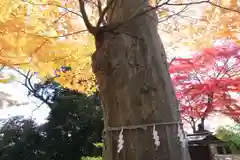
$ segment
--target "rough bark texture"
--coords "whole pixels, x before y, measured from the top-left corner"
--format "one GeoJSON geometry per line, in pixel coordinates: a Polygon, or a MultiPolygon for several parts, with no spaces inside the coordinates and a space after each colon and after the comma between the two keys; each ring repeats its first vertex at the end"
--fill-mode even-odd
{"type": "MultiPolygon", "coordinates": [[[[172,86],[170,77],[168,71],[168,65],[166,61],[165,51],[157,31],[157,20],[153,13],[148,13],[126,23],[115,31],[118,33],[103,33],[96,38],[97,49],[92,58],[93,62],[93,70],[96,76],[100,91],[101,100],[104,107],[104,116],[105,128],[112,127],[117,127],[141,124],[147,124],[151,123],[179,121],[178,105],[176,99],[172,86]]],[[[160,147],[156,150],[154,144],[152,133],[152,127],[148,127],[147,130],[139,129],[123,130],[124,140],[124,146],[122,151],[118,155],[117,150],[118,136],[121,130],[115,131],[106,131],[104,138],[105,147],[104,148],[104,160],[161,160],[182,160],[182,150],[177,135],[177,124],[165,125],[155,126],[158,131],[161,143],[160,147]]],[[[123,21],[147,7],[147,3],[140,0],[115,0],[116,3],[108,14],[108,23],[123,21]]]]}

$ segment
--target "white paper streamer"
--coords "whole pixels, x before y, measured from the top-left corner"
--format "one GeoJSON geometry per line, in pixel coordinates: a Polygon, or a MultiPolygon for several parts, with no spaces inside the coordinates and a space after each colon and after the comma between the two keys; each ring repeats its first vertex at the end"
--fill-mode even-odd
{"type": "Polygon", "coordinates": [[[157,132],[154,124],[153,129],[153,135],[154,143],[156,147],[156,150],[160,145],[160,139],[158,135],[158,132],[157,132]]]}
{"type": "Polygon", "coordinates": [[[118,148],[117,152],[120,153],[121,149],[122,150],[124,142],[123,137],[123,129],[122,129],[119,135],[118,144],[118,148]]]}
{"type": "Polygon", "coordinates": [[[181,142],[182,148],[186,148],[187,144],[188,143],[186,138],[185,137],[184,132],[180,125],[178,125],[178,133],[179,141],[181,142]]]}

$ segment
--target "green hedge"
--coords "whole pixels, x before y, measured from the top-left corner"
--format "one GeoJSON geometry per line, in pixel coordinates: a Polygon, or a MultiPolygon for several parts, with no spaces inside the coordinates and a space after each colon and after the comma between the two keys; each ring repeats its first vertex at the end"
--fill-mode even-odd
{"type": "Polygon", "coordinates": [[[228,126],[219,128],[217,131],[217,132],[216,136],[220,139],[224,141],[225,141],[229,142],[230,146],[231,149],[233,150],[240,151],[240,124],[237,124],[233,126],[228,126]]]}
{"type": "Polygon", "coordinates": [[[101,157],[84,157],[80,160],[103,160],[103,158],[101,157]]]}

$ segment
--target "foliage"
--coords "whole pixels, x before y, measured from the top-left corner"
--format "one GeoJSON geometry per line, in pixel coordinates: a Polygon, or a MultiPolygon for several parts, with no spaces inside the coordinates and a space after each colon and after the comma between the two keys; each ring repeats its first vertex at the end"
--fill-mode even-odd
{"type": "MultiPolygon", "coordinates": [[[[11,67],[24,69],[26,70],[30,69],[38,72],[41,78],[51,77],[55,74],[59,75],[55,80],[65,87],[80,91],[90,91],[95,84],[94,81],[95,79],[91,71],[91,64],[89,56],[95,50],[93,37],[87,33],[81,17],[78,11],[78,1],[72,0],[67,1],[61,0],[31,0],[26,2],[19,0],[12,0],[11,2],[5,1],[1,1],[0,20],[1,34],[0,39],[1,43],[0,64],[11,67]],[[71,71],[65,72],[61,70],[61,66],[71,66],[71,71]]],[[[175,8],[181,8],[175,11],[174,7],[170,8],[164,5],[158,10],[160,21],[164,23],[164,28],[167,28],[168,35],[177,34],[181,38],[180,42],[182,42],[186,45],[185,41],[188,39],[188,43],[192,43],[199,48],[203,48],[212,44],[212,40],[228,37],[237,41],[237,29],[239,26],[239,13],[234,12],[214,6],[208,6],[200,20],[194,21],[194,26],[185,22],[175,24],[180,19],[174,19],[174,17],[180,17],[179,13],[184,11],[183,7],[175,5],[175,8]],[[176,20],[171,25],[168,23],[169,19],[176,20]],[[181,36],[175,30],[181,30],[181,36]]],[[[88,16],[92,23],[96,23],[99,16],[95,0],[90,2],[86,2],[89,7],[88,16]]],[[[232,0],[228,2],[222,0],[217,3],[232,9],[237,9],[237,0],[232,0]]],[[[150,1],[151,5],[155,6],[158,1],[150,1]]]]}
{"type": "Polygon", "coordinates": [[[101,148],[105,145],[102,143],[95,143],[94,145],[98,148],[101,148]]]}
{"type": "Polygon", "coordinates": [[[0,131],[1,135],[1,139],[0,143],[1,145],[0,152],[1,156],[0,154],[1,159],[6,160],[21,159],[25,159],[23,158],[28,157],[31,159],[39,159],[38,157],[42,154],[38,152],[39,144],[44,139],[40,135],[37,130],[38,130],[36,124],[31,120],[26,120],[22,118],[24,117],[14,117],[5,122],[4,124],[0,131]]]}
{"type": "MultiPolygon", "coordinates": [[[[95,90],[95,78],[91,71],[90,55],[95,50],[93,37],[87,33],[80,14],[79,15],[78,1],[74,0],[65,1],[63,0],[48,0],[44,1],[40,0],[30,0],[26,2],[19,0],[14,0],[10,2],[1,1],[1,6],[3,6],[9,10],[3,9],[0,12],[1,16],[0,18],[1,22],[0,26],[3,32],[0,37],[2,41],[1,46],[2,50],[0,56],[0,64],[11,67],[24,69],[26,71],[30,70],[38,72],[40,78],[48,78],[56,74],[58,75],[56,79],[62,86],[82,92],[95,90]],[[69,65],[72,69],[68,72],[64,72],[61,68],[69,65]]],[[[99,7],[95,5],[99,2],[94,0],[84,2],[89,6],[87,10],[88,17],[93,24],[95,24],[99,18],[99,7]]],[[[168,6],[162,6],[158,11],[161,22],[171,18],[176,14],[172,13],[168,6]]],[[[152,1],[151,4],[153,6],[157,5],[158,1],[152,1]]],[[[167,24],[167,26],[176,26],[167,24]]]]}
{"type": "Polygon", "coordinates": [[[36,125],[33,120],[26,120],[20,117],[15,117],[6,121],[1,129],[0,148],[0,155],[2,160],[29,159],[37,160],[62,159],[62,160],[69,159],[78,160],[83,156],[97,156],[101,155],[101,149],[96,148],[94,144],[101,141],[101,132],[103,128],[102,113],[101,108],[96,103],[95,96],[89,96],[58,87],[55,83],[56,88],[58,95],[53,97],[49,106],[51,110],[48,118],[48,122],[40,126],[36,125]]]}
{"type": "Polygon", "coordinates": [[[84,91],[90,88],[94,83],[94,78],[91,72],[90,61],[89,55],[94,51],[93,37],[92,37],[87,33],[83,31],[84,27],[81,23],[76,25],[77,21],[81,20],[78,13],[73,10],[77,8],[77,1],[64,1],[54,0],[42,2],[41,0],[34,0],[28,1],[14,0],[12,1],[1,1],[0,15],[0,22],[1,34],[0,39],[1,43],[0,48],[0,65],[7,66],[13,68],[20,68],[26,71],[30,70],[38,72],[40,78],[52,77],[57,71],[59,76],[55,79],[65,87],[80,91],[84,91]],[[72,70],[66,73],[60,69],[63,66],[71,66],[72,70]],[[93,83],[85,83],[88,80],[93,83]],[[66,9],[68,8],[72,8],[72,10],[66,9]]]}
{"type": "Polygon", "coordinates": [[[43,126],[44,130],[47,134],[46,140],[49,144],[47,147],[47,154],[56,159],[76,159],[81,156],[85,156],[90,155],[95,152],[96,148],[93,144],[102,140],[100,137],[103,126],[102,120],[102,115],[100,106],[96,106],[94,100],[90,98],[75,92],[63,91],[60,95],[55,98],[53,105],[50,106],[51,110],[50,113],[49,122],[43,126]],[[62,154],[53,154],[57,152],[62,154]],[[61,141],[58,141],[60,137],[61,141]]]}
{"type": "MultiPolygon", "coordinates": [[[[0,26],[2,31],[0,38],[1,43],[0,62],[2,65],[26,70],[30,69],[38,72],[40,78],[46,78],[51,77],[55,74],[59,75],[55,80],[65,87],[80,91],[90,91],[95,85],[95,79],[91,71],[91,64],[89,56],[95,50],[93,37],[86,32],[80,15],[78,12],[78,2],[74,0],[67,1],[61,0],[49,0],[45,1],[39,0],[33,0],[25,2],[20,0],[14,0],[10,2],[6,1],[1,2],[0,18],[1,22],[0,26]],[[66,72],[61,69],[66,66],[70,66],[71,70],[66,72]]],[[[233,35],[236,37],[236,34],[230,34],[230,31],[225,33],[229,27],[225,26],[230,23],[232,30],[238,27],[238,14],[212,6],[207,8],[205,15],[199,22],[194,25],[190,25],[184,22],[181,28],[182,33],[187,31],[185,35],[189,38],[191,34],[198,39],[192,37],[191,42],[196,39],[197,45],[201,47],[200,43],[206,44],[210,41],[217,38],[215,37],[209,38],[209,36],[216,33],[213,31],[220,32],[222,37],[233,35]],[[211,34],[206,30],[206,24],[210,30],[211,34]],[[207,40],[201,37],[207,37],[207,40]],[[203,35],[208,34],[208,37],[203,35]]],[[[163,22],[174,17],[179,15],[174,12],[172,13],[171,9],[167,6],[162,6],[158,11],[161,21],[163,22]]],[[[95,24],[98,17],[95,1],[87,2],[91,9],[88,14],[91,21],[95,24]]],[[[236,8],[236,0],[232,0],[229,7],[236,8]]],[[[170,35],[175,32],[176,28],[172,28],[170,35]]],[[[176,26],[167,24],[167,27],[176,26]]],[[[154,0],[151,5],[156,5],[154,0]]],[[[219,2],[225,5],[225,1],[219,2]]],[[[183,35],[179,36],[184,39],[183,35]]]]}
{"type": "Polygon", "coordinates": [[[191,24],[193,25],[186,24],[182,24],[181,28],[184,33],[186,33],[185,38],[188,41],[185,44],[198,50],[201,50],[202,48],[211,47],[213,42],[220,39],[230,39],[239,44],[239,36],[238,32],[240,25],[239,20],[240,18],[239,5],[237,0],[232,0],[228,1],[224,0],[216,1],[218,0],[214,0],[210,2],[218,5],[205,5],[203,15],[196,21],[191,24]]]}
{"type": "Polygon", "coordinates": [[[230,146],[232,149],[233,150],[240,150],[240,125],[238,124],[237,124],[233,126],[223,127],[222,127],[218,129],[216,134],[218,138],[219,138],[225,141],[229,142],[230,146]]]}
{"type": "Polygon", "coordinates": [[[240,115],[239,108],[240,110],[239,102],[236,95],[240,90],[240,63],[239,46],[232,44],[227,44],[224,46],[217,46],[214,48],[208,48],[199,53],[194,54],[192,58],[177,58],[173,60],[169,69],[171,74],[172,80],[175,86],[176,92],[177,97],[180,103],[182,117],[190,123],[193,127],[198,119],[202,119],[206,117],[214,111],[218,111],[228,115],[238,121],[240,115]]]}
{"type": "Polygon", "coordinates": [[[84,157],[80,160],[103,160],[103,158],[101,157],[84,157]]]}
{"type": "MultiPolygon", "coordinates": [[[[81,160],[103,160],[103,157],[97,156],[99,157],[92,157],[86,156],[88,157],[82,157],[81,160]]],[[[102,148],[104,144],[102,143],[96,143],[95,146],[98,147],[102,148]]]]}
{"type": "MultiPolygon", "coordinates": [[[[88,157],[82,157],[81,160],[103,160],[103,157],[97,156],[99,157],[92,157],[86,156],[88,157]]],[[[102,143],[96,143],[95,146],[98,147],[102,148],[104,144],[102,143]]]]}

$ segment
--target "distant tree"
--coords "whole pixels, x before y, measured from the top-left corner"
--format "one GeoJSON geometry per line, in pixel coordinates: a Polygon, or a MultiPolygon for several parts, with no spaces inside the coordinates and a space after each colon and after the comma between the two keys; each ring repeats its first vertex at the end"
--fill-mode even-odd
{"type": "Polygon", "coordinates": [[[101,132],[103,128],[102,111],[98,101],[98,95],[92,95],[88,96],[77,92],[62,88],[61,86],[54,82],[47,82],[39,84],[31,84],[32,88],[35,88],[34,93],[31,92],[32,96],[37,95],[36,98],[45,99],[51,110],[46,123],[37,127],[33,120],[26,120],[21,117],[14,117],[6,121],[1,129],[0,150],[1,155],[0,160],[23,160],[27,159],[36,160],[66,160],[64,159],[78,160],[84,156],[101,156],[101,148],[97,148],[94,144],[102,141],[101,138],[101,132]]]}
{"type": "Polygon", "coordinates": [[[0,159],[3,160],[16,160],[14,159],[22,160],[27,159],[36,160],[40,160],[42,155],[42,153],[40,150],[40,145],[43,140],[43,138],[40,134],[38,130],[38,126],[35,123],[35,122],[29,119],[27,120],[22,117],[17,116],[7,120],[3,126],[0,131],[1,136],[0,141],[0,159]]]}
{"type": "Polygon", "coordinates": [[[93,144],[101,141],[101,132],[103,128],[102,113],[100,106],[97,106],[92,96],[87,96],[73,91],[65,90],[60,94],[53,99],[54,103],[50,106],[51,110],[48,118],[48,122],[42,126],[42,130],[44,130],[46,137],[46,147],[47,155],[54,159],[58,160],[73,159],[71,160],[78,159],[82,156],[96,156],[101,155],[101,149],[97,149],[93,144]]]}
{"type": "Polygon", "coordinates": [[[240,149],[240,124],[237,124],[232,126],[222,127],[218,128],[217,132],[216,133],[217,137],[225,141],[229,142],[230,146],[233,151],[238,151],[239,153],[240,149]]]}
{"type": "Polygon", "coordinates": [[[200,123],[204,126],[205,118],[209,115],[214,112],[220,112],[225,114],[229,116],[235,120],[239,122],[240,118],[240,109],[239,102],[236,95],[240,90],[240,56],[239,52],[240,50],[239,46],[232,44],[226,44],[224,45],[205,49],[200,53],[194,54],[192,58],[177,58],[172,61],[169,71],[170,71],[173,83],[174,83],[177,96],[180,104],[181,114],[183,119],[191,124],[194,132],[196,131],[196,125],[197,121],[201,121],[200,123]]]}

